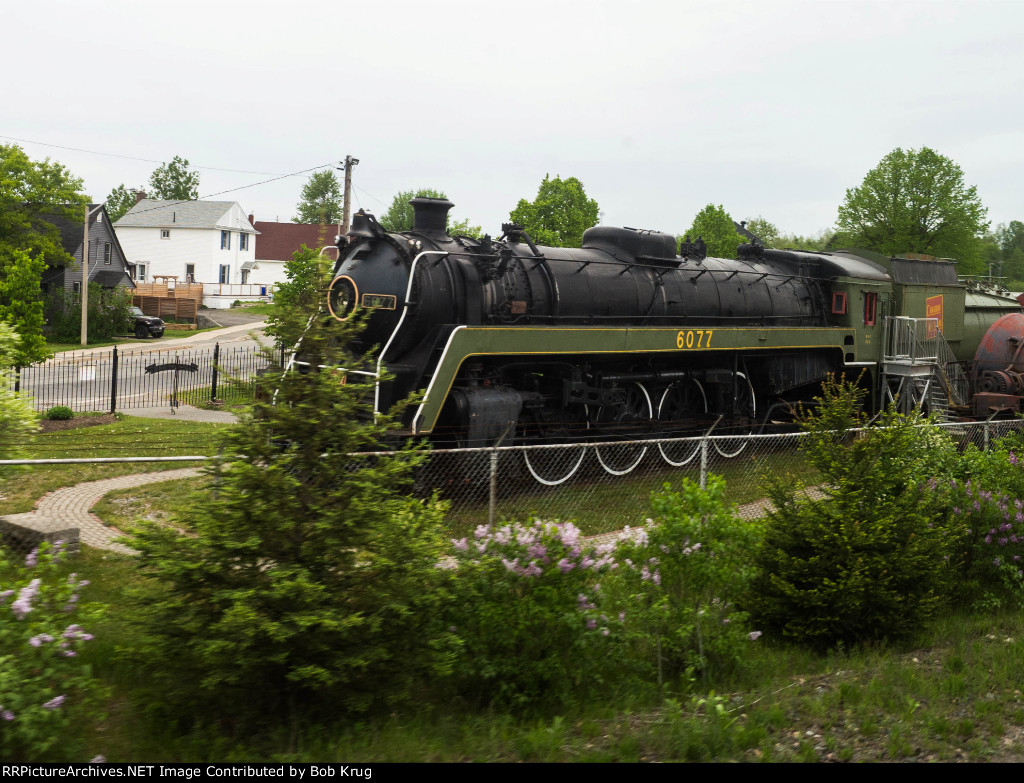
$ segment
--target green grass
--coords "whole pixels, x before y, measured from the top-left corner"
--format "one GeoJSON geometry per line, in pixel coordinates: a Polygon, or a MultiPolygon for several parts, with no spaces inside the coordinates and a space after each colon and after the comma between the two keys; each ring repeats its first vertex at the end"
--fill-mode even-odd
{"type": "MultiPolygon", "coordinates": [[[[219,435],[228,425],[123,416],[119,415],[119,420],[112,424],[39,434],[28,448],[28,457],[37,458],[213,455],[216,451],[219,435]]],[[[129,463],[42,465],[8,469],[0,486],[0,514],[19,513],[32,510],[36,500],[52,490],[78,483],[129,474],[171,469],[199,463],[129,463]]]]}
{"type": "Polygon", "coordinates": [[[242,310],[248,313],[252,313],[270,316],[276,314],[277,310],[276,306],[272,303],[262,303],[262,304],[233,308],[231,309],[242,310]]]}

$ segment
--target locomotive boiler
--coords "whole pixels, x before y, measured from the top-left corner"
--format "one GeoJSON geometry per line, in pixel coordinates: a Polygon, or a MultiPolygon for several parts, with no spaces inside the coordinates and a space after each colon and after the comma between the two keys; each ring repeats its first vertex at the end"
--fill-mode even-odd
{"type": "MultiPolygon", "coordinates": [[[[585,231],[581,248],[538,247],[520,225],[506,224],[499,239],[450,236],[445,229],[451,201],[416,197],[412,231],[388,234],[369,213],[358,212],[341,248],[326,302],[332,316],[343,321],[358,307],[370,312],[358,347],[380,346],[378,372],[386,368],[392,380],[378,383],[376,406],[381,411],[415,391],[425,392],[421,402],[407,411],[407,431],[446,446],[579,443],[661,439],[704,432],[741,435],[780,417],[794,402],[812,399],[829,372],[862,378],[877,406],[892,397],[951,410],[958,415],[987,415],[988,409],[1018,410],[1024,389],[1020,352],[1003,347],[1024,345],[1024,317],[1017,302],[996,292],[975,290],[958,281],[952,262],[920,259],[888,259],[861,251],[818,253],[766,249],[757,244],[741,245],[736,260],[708,258],[701,240],[678,247],[673,235],[641,229],[598,226],[585,231]]],[[[694,442],[658,440],[654,446],[596,446],[595,455],[607,472],[618,475],[632,471],[650,450],[671,465],[686,465],[697,451],[694,442]]],[[[555,485],[569,478],[583,461],[583,449],[528,452],[525,465],[538,481],[555,485]]],[[[737,438],[714,441],[723,457],[740,452],[744,442],[737,438]]]]}

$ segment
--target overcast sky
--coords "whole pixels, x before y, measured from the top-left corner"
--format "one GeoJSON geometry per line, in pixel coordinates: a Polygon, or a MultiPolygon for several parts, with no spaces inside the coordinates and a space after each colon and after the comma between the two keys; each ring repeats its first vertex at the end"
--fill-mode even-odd
{"type": "Polygon", "coordinates": [[[992,225],[1024,217],[1024,2],[1016,0],[845,2],[688,2],[676,0],[518,0],[511,2],[427,0],[250,0],[246,3],[37,0],[5,4],[0,14],[0,143],[18,143],[31,157],[56,159],[81,178],[95,201],[119,184],[142,186],[158,163],[180,154],[201,170],[200,196],[237,201],[259,219],[290,221],[308,173],[214,197],[216,193],[355,156],[355,205],[380,213],[399,190],[429,187],[445,191],[456,206],[452,213],[496,234],[520,198],[533,198],[544,175],[580,178],[607,223],[682,233],[706,203],[722,204],[735,220],[764,215],[786,233],[815,234],[834,224],[843,195],[892,149],[928,146],[956,161],[987,207],[992,225]]]}

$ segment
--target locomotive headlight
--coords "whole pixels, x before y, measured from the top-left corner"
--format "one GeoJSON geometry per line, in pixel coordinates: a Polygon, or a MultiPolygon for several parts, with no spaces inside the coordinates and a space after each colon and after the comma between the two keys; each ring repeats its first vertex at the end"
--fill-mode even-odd
{"type": "Polygon", "coordinates": [[[353,280],[345,274],[337,277],[331,282],[328,293],[328,307],[332,315],[340,321],[346,320],[355,307],[358,301],[358,290],[353,280]]]}

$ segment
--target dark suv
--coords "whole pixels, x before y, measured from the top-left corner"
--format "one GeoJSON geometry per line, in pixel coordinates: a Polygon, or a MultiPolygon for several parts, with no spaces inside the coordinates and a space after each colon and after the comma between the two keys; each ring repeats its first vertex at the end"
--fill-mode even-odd
{"type": "Polygon", "coordinates": [[[134,334],[136,338],[144,339],[151,335],[156,338],[160,337],[164,334],[165,328],[164,322],[160,318],[152,316],[145,315],[139,307],[132,307],[131,312],[135,319],[134,334]]]}

